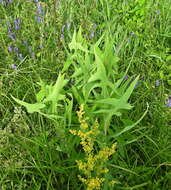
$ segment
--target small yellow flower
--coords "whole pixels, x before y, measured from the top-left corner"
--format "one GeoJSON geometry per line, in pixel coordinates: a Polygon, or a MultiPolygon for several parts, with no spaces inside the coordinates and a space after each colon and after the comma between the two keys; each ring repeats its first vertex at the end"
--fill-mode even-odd
{"type": "Polygon", "coordinates": [[[86,165],[87,167],[86,163],[81,162],[83,161],[77,160],[76,162],[78,166],[79,169],[83,171],[87,170],[86,169],[86,165]]]}
{"type": "Polygon", "coordinates": [[[69,130],[71,134],[76,135],[77,135],[77,131],[75,130],[69,130]]]}

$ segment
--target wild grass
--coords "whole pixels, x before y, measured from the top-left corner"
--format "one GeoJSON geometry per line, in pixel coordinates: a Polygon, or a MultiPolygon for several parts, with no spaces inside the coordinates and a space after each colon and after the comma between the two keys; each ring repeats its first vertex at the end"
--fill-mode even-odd
{"type": "Polygon", "coordinates": [[[171,0],[158,1],[134,0],[115,1],[111,0],[52,0],[48,1],[32,0],[10,1],[0,0],[0,7],[0,189],[7,190],[25,189],[36,190],[48,190],[59,189],[63,190],[84,189],[120,189],[131,190],[135,189],[142,190],[148,189],[153,190],[169,190],[171,186],[171,114],[170,110],[171,104],[171,21],[171,0]],[[112,149],[103,157],[105,162],[95,159],[116,142],[116,151],[112,149]],[[82,105],[84,106],[84,119],[80,123],[77,113],[82,105]],[[95,122],[98,122],[98,135],[93,132],[95,122]],[[90,148],[87,154],[85,150],[85,145],[90,148]],[[98,167],[105,171],[99,174],[98,167]],[[108,184],[112,181],[116,183],[112,185],[108,184]],[[74,130],[76,135],[70,133],[74,130]],[[80,163],[86,167],[81,167],[80,163]]]}

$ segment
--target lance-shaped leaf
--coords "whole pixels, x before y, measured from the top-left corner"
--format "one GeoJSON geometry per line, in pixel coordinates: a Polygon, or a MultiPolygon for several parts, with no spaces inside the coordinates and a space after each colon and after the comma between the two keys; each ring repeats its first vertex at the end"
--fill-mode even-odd
{"type": "Polygon", "coordinates": [[[92,75],[88,81],[89,82],[91,82],[99,80],[103,83],[105,83],[103,84],[107,83],[108,79],[106,75],[105,65],[104,67],[103,63],[104,62],[102,62],[100,53],[98,52],[99,48],[97,47],[98,48],[94,48],[95,58],[95,63],[93,64],[96,64],[96,72],[92,75]]]}
{"type": "Polygon", "coordinates": [[[131,95],[138,81],[139,77],[138,75],[135,79],[130,85],[126,91],[121,98],[124,102],[127,102],[131,95]]]}
{"type": "Polygon", "coordinates": [[[96,82],[91,82],[93,83],[88,83],[83,86],[82,90],[85,101],[89,101],[87,100],[92,98],[91,93],[95,88],[101,88],[101,84],[96,82]]]}
{"type": "Polygon", "coordinates": [[[103,113],[112,112],[110,113],[114,115],[118,115],[120,114],[119,110],[125,109],[128,110],[132,108],[132,106],[128,103],[127,102],[131,95],[138,80],[139,76],[130,84],[130,85],[123,95],[119,98],[109,98],[103,99],[96,101],[95,100],[95,104],[99,105],[99,107],[103,108],[101,109],[100,109],[94,112],[95,113],[103,113]]]}
{"type": "Polygon", "coordinates": [[[147,103],[147,108],[143,115],[142,115],[140,119],[131,125],[126,126],[126,127],[118,132],[111,136],[112,137],[114,138],[119,136],[128,131],[134,127],[144,118],[148,111],[149,106],[147,103]]]}
{"type": "Polygon", "coordinates": [[[128,110],[132,108],[132,107],[129,103],[123,102],[121,98],[120,99],[112,98],[105,98],[107,99],[103,99],[95,102],[98,106],[99,103],[99,107],[101,107],[101,109],[99,109],[93,113],[109,113],[111,115],[115,115],[120,116],[121,114],[122,113],[118,110],[126,109],[124,110],[128,110]],[[101,106],[100,105],[101,103],[101,106]]]}

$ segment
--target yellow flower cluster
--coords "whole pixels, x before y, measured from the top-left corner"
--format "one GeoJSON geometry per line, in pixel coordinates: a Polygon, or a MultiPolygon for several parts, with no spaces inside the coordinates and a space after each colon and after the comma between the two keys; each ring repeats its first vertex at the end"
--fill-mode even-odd
{"type": "Polygon", "coordinates": [[[104,179],[105,178],[100,178],[96,177],[94,178],[90,178],[86,180],[87,179],[80,177],[82,176],[78,176],[80,180],[81,181],[87,185],[87,190],[92,190],[93,189],[100,190],[101,184],[103,183],[104,179]]]}
{"type": "Polygon", "coordinates": [[[99,153],[95,156],[97,160],[98,159],[103,159],[104,161],[108,160],[108,157],[115,153],[116,148],[116,144],[117,143],[113,144],[111,148],[107,147],[106,147],[99,151],[99,153]]]}
{"type": "Polygon", "coordinates": [[[95,190],[100,190],[101,187],[105,179],[101,176],[109,171],[105,166],[105,164],[110,156],[115,153],[116,148],[116,144],[113,144],[111,148],[107,147],[102,148],[99,152],[95,154],[94,147],[94,143],[97,138],[97,136],[99,133],[99,125],[97,121],[97,119],[91,128],[88,126],[87,121],[90,118],[84,117],[85,112],[84,111],[83,112],[84,108],[81,104],[80,109],[77,113],[80,124],[80,130],[70,130],[71,133],[80,137],[81,141],[80,143],[82,146],[85,153],[85,157],[84,161],[78,160],[76,162],[78,166],[79,170],[81,170],[86,177],[82,178],[84,177],[79,176],[79,179],[87,186],[87,190],[92,190],[97,189],[95,190]]]}

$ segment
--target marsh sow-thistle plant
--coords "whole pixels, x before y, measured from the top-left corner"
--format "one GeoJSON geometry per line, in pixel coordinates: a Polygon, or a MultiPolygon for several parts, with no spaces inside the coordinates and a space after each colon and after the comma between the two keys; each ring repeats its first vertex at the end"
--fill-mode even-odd
{"type": "MultiPolygon", "coordinates": [[[[79,175],[78,178],[87,186],[87,190],[101,189],[102,185],[105,180],[104,175],[109,172],[108,168],[106,167],[106,163],[111,155],[115,153],[116,148],[116,144],[115,143],[110,147],[112,148],[106,147],[108,146],[101,148],[96,154],[95,147],[95,142],[97,139],[98,134],[100,133],[99,128],[98,130],[99,126],[97,119],[94,123],[92,127],[89,126],[87,121],[89,118],[84,116],[84,109],[82,104],[80,107],[80,111],[77,112],[78,117],[80,124],[80,129],[78,130],[70,130],[71,133],[80,137],[81,141],[80,144],[81,144],[85,154],[85,157],[83,161],[81,160],[77,160],[76,162],[79,169],[83,174],[84,176],[79,175]]],[[[111,181],[112,184],[115,181],[111,181]]]]}
{"type": "MultiPolygon", "coordinates": [[[[114,117],[118,116],[120,117],[124,111],[129,110],[133,107],[128,101],[133,91],[138,83],[139,76],[135,77],[136,76],[131,77],[127,80],[123,79],[125,75],[126,77],[127,71],[124,73],[120,73],[118,63],[119,59],[113,49],[114,41],[107,32],[102,35],[98,41],[94,44],[89,44],[87,40],[83,36],[81,27],[78,32],[74,31],[73,37],[69,46],[70,52],[68,52],[68,57],[66,62],[62,71],[65,72],[71,65],[74,71],[71,77],[72,80],[73,78],[74,84],[71,89],[73,96],[79,105],[85,104],[85,110],[87,114],[91,115],[91,119],[99,118],[100,123],[104,130],[104,134],[107,136],[111,127],[114,117]]],[[[128,126],[118,133],[117,135],[127,131],[131,129],[134,125],[128,126]]]]}

